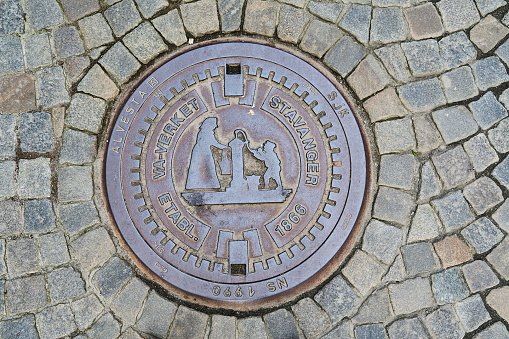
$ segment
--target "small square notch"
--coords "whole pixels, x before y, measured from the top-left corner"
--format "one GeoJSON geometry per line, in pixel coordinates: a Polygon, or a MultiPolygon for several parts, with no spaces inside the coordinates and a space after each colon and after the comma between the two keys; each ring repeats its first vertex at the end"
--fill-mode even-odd
{"type": "Polygon", "coordinates": [[[236,276],[245,276],[246,274],[246,264],[231,264],[230,267],[231,275],[236,276]]]}
{"type": "Polygon", "coordinates": [[[231,75],[237,74],[241,74],[241,67],[240,63],[236,63],[232,64],[226,64],[226,74],[231,75]]]}

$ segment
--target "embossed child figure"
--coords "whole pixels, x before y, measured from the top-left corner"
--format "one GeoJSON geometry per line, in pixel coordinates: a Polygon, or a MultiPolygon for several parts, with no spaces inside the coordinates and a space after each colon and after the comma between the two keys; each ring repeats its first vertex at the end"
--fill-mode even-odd
{"type": "Polygon", "coordinates": [[[263,151],[261,147],[256,150],[253,150],[253,154],[256,158],[265,162],[267,169],[264,175],[264,188],[267,189],[269,188],[269,183],[270,177],[276,181],[278,189],[282,189],[281,176],[280,178],[281,165],[280,167],[281,162],[278,157],[276,152],[274,150],[277,145],[272,142],[267,140],[263,146],[263,151]]]}

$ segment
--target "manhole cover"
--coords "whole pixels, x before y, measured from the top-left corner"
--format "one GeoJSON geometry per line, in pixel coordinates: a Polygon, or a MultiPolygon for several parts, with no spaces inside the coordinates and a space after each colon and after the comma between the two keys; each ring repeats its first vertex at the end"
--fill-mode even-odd
{"type": "Polygon", "coordinates": [[[342,95],[337,84],[303,59],[280,49],[251,41],[224,41],[219,43],[198,45],[174,57],[146,76],[118,110],[118,115],[112,124],[106,153],[105,176],[108,202],[118,229],[129,248],[148,269],[149,274],[181,296],[210,306],[245,310],[277,304],[322,282],[344,256],[340,251],[355,226],[363,203],[367,172],[363,138],[354,114],[342,95]]]}

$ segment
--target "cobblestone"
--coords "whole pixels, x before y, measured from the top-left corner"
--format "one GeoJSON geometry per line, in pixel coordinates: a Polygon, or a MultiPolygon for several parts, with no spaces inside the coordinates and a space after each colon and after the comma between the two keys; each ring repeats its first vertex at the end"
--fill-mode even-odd
{"type": "Polygon", "coordinates": [[[21,5],[21,1],[17,0],[12,1],[6,1],[0,4],[0,34],[6,34],[6,35],[19,33],[18,34],[24,33],[24,22],[22,6],[21,5]]]}
{"type": "Polygon", "coordinates": [[[505,68],[500,59],[494,56],[479,60],[473,63],[471,67],[472,67],[477,86],[483,91],[484,91],[490,88],[498,86],[503,83],[509,81],[509,76],[505,68]]]}
{"type": "Polygon", "coordinates": [[[44,266],[50,265],[57,266],[69,262],[70,258],[64,234],[61,232],[57,232],[49,234],[43,235],[39,238],[39,246],[42,262],[44,266]]]}
{"type": "Polygon", "coordinates": [[[62,302],[72,298],[74,298],[85,292],[85,283],[82,279],[79,272],[75,271],[72,267],[63,267],[49,273],[47,277],[51,300],[56,303],[62,302]]]}
{"type": "Polygon", "coordinates": [[[86,296],[71,303],[71,307],[74,314],[75,319],[77,326],[79,330],[83,330],[89,327],[101,312],[104,309],[97,297],[93,293],[86,296]]]}
{"type": "Polygon", "coordinates": [[[23,70],[23,65],[22,50],[21,41],[18,37],[14,36],[7,37],[0,37],[0,75],[7,73],[11,73],[23,70]]]}
{"type": "Polygon", "coordinates": [[[62,67],[50,67],[39,71],[36,73],[37,83],[36,82],[37,103],[45,107],[51,107],[69,103],[69,95],[65,85],[65,76],[62,67]]]}
{"type": "Polygon", "coordinates": [[[507,3],[501,0],[476,0],[477,7],[482,16],[486,16],[486,14],[490,13],[497,9],[498,8],[503,6],[507,3]]]}
{"type": "Polygon", "coordinates": [[[488,137],[491,143],[499,153],[505,153],[509,152],[509,141],[507,137],[509,130],[509,119],[506,118],[499,123],[496,127],[488,131],[488,137]]]}
{"type": "Polygon", "coordinates": [[[415,205],[413,196],[403,191],[396,189],[382,186],[379,190],[377,196],[374,207],[374,217],[387,221],[397,223],[403,225],[407,224],[410,220],[410,215],[415,205]]]}
{"type": "Polygon", "coordinates": [[[69,306],[67,305],[61,304],[59,305],[49,307],[43,310],[36,315],[36,321],[38,330],[42,338],[55,339],[70,335],[76,328],[73,315],[69,306]]]}
{"type": "Polygon", "coordinates": [[[28,23],[36,30],[40,30],[47,27],[57,25],[62,23],[64,19],[62,11],[57,1],[53,0],[33,0],[26,3],[25,11],[26,11],[28,23]]]}
{"type": "Polygon", "coordinates": [[[97,0],[61,0],[61,4],[65,14],[67,18],[71,21],[76,21],[81,18],[96,11],[100,9],[100,6],[97,0]]]}
{"type": "Polygon", "coordinates": [[[94,15],[86,17],[82,19],[78,22],[80,29],[83,35],[86,46],[90,49],[95,48],[114,41],[111,29],[104,18],[102,14],[99,13],[94,15]]]}
{"type": "Polygon", "coordinates": [[[431,119],[431,115],[428,114],[424,115],[415,116],[413,119],[414,126],[417,144],[417,151],[420,153],[426,153],[436,149],[443,144],[443,141],[438,130],[436,126],[431,119]]]}
{"type": "Polygon", "coordinates": [[[191,309],[184,306],[180,306],[177,311],[173,324],[170,330],[169,338],[174,338],[191,339],[200,337],[204,336],[208,319],[208,316],[205,314],[191,309]]]}
{"type": "Polygon", "coordinates": [[[363,58],[365,54],[365,49],[352,38],[348,36],[344,36],[329,50],[325,56],[324,62],[336,71],[342,76],[346,76],[359,62],[363,58]]]}
{"type": "Polygon", "coordinates": [[[101,99],[92,97],[88,95],[77,93],[72,98],[68,111],[65,123],[75,128],[87,130],[93,133],[98,133],[101,128],[101,124],[106,107],[106,103],[101,99]]]}
{"type": "Polygon", "coordinates": [[[499,280],[495,274],[489,266],[485,262],[480,260],[473,261],[475,262],[467,264],[462,267],[463,274],[468,285],[470,289],[473,293],[479,292],[495,286],[499,283],[499,280]]]}
{"type": "Polygon", "coordinates": [[[433,39],[427,39],[427,40],[407,42],[400,44],[406,56],[412,74],[416,77],[426,76],[440,73],[443,69],[442,60],[439,51],[438,43],[433,39]]]}
{"type": "Polygon", "coordinates": [[[311,337],[323,332],[330,326],[331,322],[327,315],[313,300],[309,298],[305,298],[300,301],[292,307],[292,310],[295,315],[299,325],[303,332],[306,337],[311,337]]]}
{"type": "Polygon", "coordinates": [[[500,102],[499,102],[491,91],[489,91],[478,100],[473,102],[468,105],[480,127],[485,130],[489,128],[502,119],[508,116],[508,112],[500,102]]]}
{"type": "Polygon", "coordinates": [[[474,97],[479,94],[478,88],[476,86],[474,77],[470,68],[466,66],[463,66],[442,75],[440,78],[444,87],[444,92],[448,103],[453,103],[469,99],[474,97]]]}
{"type": "Polygon", "coordinates": [[[360,299],[352,288],[348,286],[344,279],[340,276],[336,276],[331,282],[326,285],[316,294],[315,299],[328,314],[333,322],[339,321],[345,316],[352,312],[356,306],[360,303],[360,299]]]}
{"type": "Polygon", "coordinates": [[[501,24],[499,21],[490,15],[485,18],[474,27],[470,32],[470,39],[482,52],[487,53],[492,49],[509,33],[509,29],[501,24]]]}
{"type": "Polygon", "coordinates": [[[59,163],[81,164],[92,162],[96,155],[96,137],[76,130],[67,129],[63,135],[61,153],[59,159],[59,163]]]}
{"type": "Polygon", "coordinates": [[[418,201],[420,202],[425,201],[439,194],[442,186],[437,174],[433,166],[431,161],[427,161],[423,166],[421,170],[421,184],[418,201]]]}
{"type": "Polygon", "coordinates": [[[370,116],[371,122],[375,122],[391,118],[400,117],[404,117],[408,113],[401,103],[398,97],[394,88],[389,87],[374,96],[370,98],[364,103],[364,107],[370,116]]]}
{"type": "Polygon", "coordinates": [[[474,46],[467,36],[463,31],[461,31],[456,33],[449,35],[440,40],[439,43],[440,53],[442,57],[445,69],[451,69],[470,62],[474,60],[477,56],[477,52],[474,46]]]}
{"type": "Polygon", "coordinates": [[[384,328],[382,324],[371,324],[369,325],[365,325],[356,327],[355,332],[356,338],[361,339],[381,339],[388,338],[384,328]]]}
{"type": "Polygon", "coordinates": [[[378,148],[380,153],[383,154],[394,152],[402,152],[411,150],[415,148],[415,139],[412,127],[412,123],[410,119],[399,119],[397,120],[393,120],[381,122],[375,124],[375,132],[378,148]]]}
{"type": "Polygon", "coordinates": [[[426,325],[434,338],[463,338],[465,332],[461,327],[459,323],[458,319],[453,310],[451,306],[447,305],[442,307],[430,314],[426,316],[425,321],[426,325]]]}
{"type": "MultiPolygon", "coordinates": [[[[186,3],[180,6],[180,10],[183,22],[188,32],[190,32],[195,37],[197,37],[215,32],[219,30],[219,22],[216,2],[212,0],[202,0],[192,3],[186,3]]],[[[273,8],[269,6],[267,15],[272,16],[274,28],[275,28],[275,20],[277,16],[277,13],[269,13],[273,8]]],[[[247,7],[246,9],[245,22],[245,29],[249,32],[249,25],[247,21],[250,14],[247,7]]],[[[272,24],[261,21],[260,24],[269,26],[272,24]]],[[[266,20],[266,17],[260,17],[259,20],[266,20]]]]}
{"type": "Polygon", "coordinates": [[[484,330],[480,332],[473,338],[476,339],[482,339],[501,338],[509,338],[509,332],[506,328],[501,322],[497,322],[484,330]]]}
{"type": "Polygon", "coordinates": [[[16,188],[15,177],[16,165],[15,161],[0,161],[0,198],[10,198],[16,196],[16,188]]]}
{"type": "Polygon", "coordinates": [[[99,223],[99,218],[98,213],[93,202],[91,201],[87,201],[79,203],[72,204],[68,204],[60,206],[60,218],[63,225],[66,229],[71,235],[78,233],[84,229],[95,224],[99,223]]]}
{"type": "Polygon", "coordinates": [[[419,164],[416,158],[411,154],[406,154],[402,155],[396,154],[390,154],[381,156],[379,180],[379,184],[407,190],[412,190],[416,186],[418,177],[418,170],[419,164]]]}
{"type": "Polygon", "coordinates": [[[33,275],[30,276],[12,280],[6,281],[7,299],[6,297],[7,305],[7,309],[8,313],[13,314],[33,311],[47,304],[47,292],[45,286],[44,275],[33,275]]]}
{"type": "Polygon", "coordinates": [[[423,112],[431,110],[446,103],[446,98],[443,92],[440,81],[436,78],[424,80],[415,82],[399,87],[398,90],[401,100],[408,109],[414,112],[423,112]]]}
{"type": "Polygon", "coordinates": [[[250,317],[248,318],[242,318],[238,320],[238,339],[266,339],[268,338],[263,321],[260,317],[250,317]]]}
{"type": "Polygon", "coordinates": [[[442,227],[441,223],[436,213],[429,204],[426,204],[418,206],[414,217],[411,226],[408,236],[407,241],[409,243],[432,239],[438,236],[442,227]]]}
{"type": "Polygon", "coordinates": [[[408,28],[404,18],[403,17],[403,13],[401,9],[396,7],[390,7],[388,8],[374,8],[371,22],[370,43],[387,43],[405,40],[408,33],[408,28]]]}
{"type": "Polygon", "coordinates": [[[340,21],[338,25],[346,31],[350,33],[359,40],[362,44],[367,44],[369,40],[369,35],[371,17],[372,11],[371,6],[356,4],[352,4],[348,9],[340,21]]]}
{"type": "Polygon", "coordinates": [[[134,325],[137,316],[148,293],[149,289],[139,278],[133,278],[115,298],[110,305],[111,310],[122,319],[124,324],[134,325]]]}
{"type": "Polygon", "coordinates": [[[305,51],[320,58],[327,52],[341,36],[341,32],[338,27],[332,24],[328,23],[318,20],[313,20],[309,23],[308,27],[303,36],[300,44],[300,48],[305,51]]]}
{"type": "Polygon", "coordinates": [[[466,138],[476,133],[478,129],[478,126],[471,114],[464,106],[456,106],[435,111],[432,114],[433,119],[437,126],[446,144],[450,144],[466,138]]]}
{"type": "MultiPolygon", "coordinates": [[[[389,285],[389,292],[395,314],[397,315],[402,314],[407,314],[425,308],[433,307],[435,304],[432,293],[430,284],[427,279],[418,277],[419,278],[410,279],[398,284],[393,284],[389,285]]],[[[401,329],[404,333],[408,333],[409,328],[405,329],[401,329]]],[[[389,333],[393,339],[390,327],[389,333]]],[[[394,335],[394,337],[401,337],[398,335],[394,335]]],[[[414,329],[413,332],[420,332],[414,329]]],[[[412,328],[417,325],[413,325],[412,328]]],[[[409,338],[408,336],[404,338],[409,338]]]]}
{"type": "Polygon", "coordinates": [[[115,98],[118,94],[119,90],[112,80],[108,77],[104,71],[96,64],[87,74],[82,80],[79,84],[77,90],[108,100],[115,98]]]}
{"type": "MultiPolygon", "coordinates": [[[[177,305],[159,296],[155,291],[151,291],[149,294],[138,319],[137,324],[138,328],[143,332],[155,336],[162,337],[166,337],[171,323],[177,310],[177,305]],[[164,308],[165,312],[161,312],[164,308]]],[[[214,327],[213,325],[211,334],[214,339],[214,327]]],[[[233,329],[233,333],[235,333],[235,326],[233,329]]]]}
{"type": "Polygon", "coordinates": [[[359,97],[361,100],[385,88],[389,83],[389,76],[379,61],[372,55],[368,55],[357,67],[348,78],[347,81],[359,97]],[[370,78],[369,82],[364,81],[365,78],[370,78]]]}
{"type": "Polygon", "coordinates": [[[110,237],[104,228],[97,228],[82,235],[71,243],[72,247],[83,271],[90,271],[91,269],[107,260],[115,251],[114,245],[110,237]]]}
{"type": "Polygon", "coordinates": [[[389,326],[388,331],[391,339],[405,339],[409,338],[422,339],[427,339],[428,337],[427,333],[421,321],[416,317],[415,318],[405,319],[401,319],[396,321],[389,326]]]}
{"type": "Polygon", "coordinates": [[[22,151],[27,152],[47,153],[53,150],[55,142],[53,135],[51,116],[49,113],[41,112],[34,113],[25,113],[21,115],[20,128],[20,146],[22,151]]]}
{"type": "Polygon", "coordinates": [[[440,259],[444,268],[455,266],[471,260],[473,259],[472,253],[467,245],[455,234],[454,234],[434,243],[434,247],[436,252],[440,259]]]}
{"type": "Polygon", "coordinates": [[[81,38],[77,29],[73,26],[64,26],[58,28],[54,30],[53,35],[54,42],[57,55],[60,59],[63,59],[72,56],[78,55],[84,53],[84,49],[83,42],[81,38]]]}
{"type": "Polygon", "coordinates": [[[34,69],[43,66],[47,66],[51,65],[53,60],[51,52],[50,42],[48,33],[44,32],[43,33],[37,34],[32,35],[25,38],[25,48],[26,64],[28,68],[34,69]]]}
{"type": "Polygon", "coordinates": [[[509,237],[506,236],[504,240],[494,249],[492,251],[487,257],[488,262],[492,265],[497,272],[505,279],[509,279],[509,258],[506,254],[508,253],[509,249],[509,237]]]}
{"type": "Polygon", "coordinates": [[[475,217],[463,195],[460,191],[455,191],[450,193],[442,198],[432,201],[433,207],[437,210],[440,217],[447,232],[449,232],[465,226],[474,221],[475,217]]]}
{"type": "Polygon", "coordinates": [[[40,339],[36,329],[35,324],[35,318],[32,314],[28,314],[19,318],[6,320],[0,322],[0,337],[5,338],[18,338],[16,337],[27,339],[40,339]]]}
{"type": "Polygon", "coordinates": [[[145,18],[149,18],[151,17],[157,12],[168,6],[168,0],[136,0],[136,2],[141,13],[145,18]]]}
{"type": "Polygon", "coordinates": [[[352,320],[357,324],[372,323],[376,323],[380,322],[384,323],[388,321],[393,314],[387,287],[374,292],[363,304],[359,309],[359,311],[352,320]]]}
{"type": "Polygon", "coordinates": [[[69,202],[90,200],[93,194],[92,175],[92,168],[89,166],[70,166],[59,168],[58,173],[59,178],[58,187],[58,198],[60,202],[69,202]]]}
{"type": "Polygon", "coordinates": [[[31,160],[21,159],[18,164],[19,170],[17,184],[18,182],[18,196],[22,198],[48,198],[51,194],[51,180],[50,159],[41,157],[31,160]]]}
{"type": "Polygon", "coordinates": [[[236,318],[232,316],[226,316],[213,314],[211,318],[212,318],[210,328],[210,332],[209,339],[236,339],[236,318]]]}
{"type": "Polygon", "coordinates": [[[492,216],[493,220],[497,223],[500,228],[507,232],[508,232],[509,228],[509,201],[506,200],[496,211],[492,216]]]}
{"type": "Polygon", "coordinates": [[[402,240],[401,230],[395,227],[386,224],[377,220],[371,220],[367,227],[364,235],[362,248],[363,250],[376,256],[381,261],[386,264],[390,264],[395,256],[402,240]]]}
{"type": "Polygon", "coordinates": [[[358,289],[362,295],[366,295],[380,281],[382,276],[386,271],[386,266],[381,264],[370,256],[365,251],[357,250],[342,271],[343,275],[350,281],[352,285],[358,289]]]}
{"type": "Polygon", "coordinates": [[[26,238],[19,238],[17,239],[8,241],[6,245],[6,262],[9,273],[14,277],[37,272],[41,266],[41,261],[38,249],[34,239],[26,238]]]}
{"type": "MultiPolygon", "coordinates": [[[[15,130],[17,123],[17,115],[13,114],[6,114],[0,116],[0,125],[2,128],[0,131],[0,157],[10,157],[15,156],[15,151],[17,144],[17,138],[15,130]]],[[[2,90],[0,87],[0,91],[2,90]]]]}
{"type": "Polygon", "coordinates": [[[443,35],[444,29],[441,19],[435,7],[430,2],[404,10],[404,14],[409,26],[410,34],[414,40],[418,40],[437,37],[443,35]]]}
{"type": "Polygon", "coordinates": [[[154,26],[164,38],[170,43],[177,46],[180,46],[187,42],[187,39],[183,24],[178,12],[177,9],[175,9],[162,16],[155,18],[152,22],[154,26]]]}
{"type": "Polygon", "coordinates": [[[431,275],[433,293],[439,305],[440,304],[446,304],[456,302],[465,298],[470,294],[466,286],[466,284],[463,280],[460,275],[460,269],[456,267],[453,267],[439,273],[431,275]]]}
{"type": "Polygon", "coordinates": [[[454,306],[456,311],[463,326],[468,333],[473,331],[486,322],[491,320],[491,317],[487,311],[485,306],[480,296],[481,295],[476,294],[455,304],[454,306]]]}
{"type": "Polygon", "coordinates": [[[330,2],[323,2],[312,0],[308,4],[307,9],[313,14],[321,18],[321,19],[335,23],[338,21],[343,5],[342,3],[330,2]]]}
{"type": "Polygon", "coordinates": [[[100,291],[103,296],[108,299],[112,298],[131,277],[133,273],[130,267],[123,261],[117,257],[114,257],[109,261],[95,274],[93,279],[94,283],[100,291]]]}
{"type": "Polygon", "coordinates": [[[21,232],[23,224],[21,221],[23,220],[21,206],[19,202],[11,201],[0,201],[0,235],[11,235],[16,234],[21,232]]]}
{"type": "Polygon", "coordinates": [[[74,56],[76,57],[71,57],[64,62],[64,70],[71,84],[74,84],[81,76],[85,70],[85,69],[89,67],[90,63],[90,58],[83,56],[74,56]]]}
{"type": "Polygon", "coordinates": [[[268,314],[263,317],[269,334],[273,339],[298,338],[299,334],[295,320],[290,312],[284,309],[280,309],[268,314]]]}
{"type": "Polygon", "coordinates": [[[492,173],[496,180],[497,180],[503,185],[507,188],[509,188],[509,157],[507,157],[499,163],[495,168],[492,173]]]}
{"type": "Polygon", "coordinates": [[[507,301],[509,298],[509,286],[504,286],[493,290],[487,295],[486,300],[489,306],[495,310],[505,321],[509,321],[509,307],[507,301]]]}
{"type": "Polygon", "coordinates": [[[494,163],[498,162],[499,158],[497,154],[490,144],[487,137],[482,133],[475,136],[466,142],[465,142],[463,146],[468,155],[473,166],[476,172],[481,172],[494,163]]]}
{"type": "Polygon", "coordinates": [[[435,256],[432,245],[428,243],[424,242],[420,242],[415,244],[405,245],[401,248],[401,250],[406,268],[409,275],[413,275],[429,271],[435,269],[439,268],[439,264],[435,258],[435,256]]]}
{"type": "Polygon", "coordinates": [[[441,15],[444,26],[447,32],[453,32],[468,28],[476,23],[481,19],[474,3],[472,0],[441,0],[437,5],[441,15]]]}
{"type": "Polygon", "coordinates": [[[472,207],[473,207],[477,214],[481,214],[492,208],[504,200],[501,189],[496,185],[494,181],[486,177],[481,177],[474,182],[470,184],[465,187],[463,193],[465,197],[469,202],[472,207]]]}
{"type": "Polygon", "coordinates": [[[458,186],[474,179],[474,171],[467,155],[461,146],[458,146],[444,153],[432,157],[432,160],[439,175],[443,182],[445,188],[450,189],[458,186]]]}
{"type": "MultiPolygon", "coordinates": [[[[5,252],[6,242],[3,238],[0,241],[0,276],[6,274],[7,272],[7,267],[5,263],[5,252]]],[[[0,314],[4,314],[4,299],[2,299],[0,303],[0,314]]],[[[5,284],[3,280],[1,281],[2,283],[1,290],[4,291],[5,284]]],[[[4,298],[3,294],[0,298],[4,298]]]]}
{"type": "Polygon", "coordinates": [[[142,20],[141,16],[137,10],[133,0],[123,0],[115,4],[107,9],[104,14],[110,25],[116,37],[122,36],[129,31],[138,25],[142,20]]]}
{"type": "MultiPolygon", "coordinates": [[[[242,8],[245,0],[218,0],[218,8],[220,16],[221,22],[221,27],[223,32],[229,32],[238,31],[240,28],[242,17],[242,8]]],[[[296,9],[296,12],[304,14],[303,12],[296,9]]],[[[281,21],[282,14],[281,12],[280,17],[281,21]]]]}
{"type": "MultiPolygon", "coordinates": [[[[126,46],[142,63],[146,63],[168,48],[161,37],[153,27],[148,23],[143,23],[124,37],[124,42],[126,46]]],[[[124,65],[131,68],[129,73],[134,73],[137,69],[134,65],[124,65]]]]}
{"type": "Polygon", "coordinates": [[[411,77],[411,76],[406,58],[400,45],[398,44],[392,44],[379,48],[375,50],[376,55],[381,59],[385,66],[387,70],[390,74],[396,81],[406,83],[411,77]]]}
{"type": "Polygon", "coordinates": [[[115,320],[111,313],[107,313],[100,317],[91,327],[86,333],[90,339],[115,338],[117,338],[120,334],[121,327],[117,320],[115,320]]]}

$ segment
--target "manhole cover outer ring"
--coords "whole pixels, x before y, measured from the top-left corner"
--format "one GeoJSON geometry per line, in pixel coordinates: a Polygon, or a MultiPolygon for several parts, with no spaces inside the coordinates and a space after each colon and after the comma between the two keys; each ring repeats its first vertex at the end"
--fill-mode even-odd
{"type": "MultiPolygon", "coordinates": [[[[368,192],[371,188],[371,174],[369,144],[365,133],[357,115],[350,114],[349,119],[341,120],[341,124],[348,134],[348,128],[356,129],[358,133],[352,137],[347,139],[350,147],[362,148],[365,158],[362,165],[365,166],[365,182],[364,191],[350,192],[347,203],[355,204],[358,211],[358,217],[346,240],[338,251],[330,241],[323,243],[317,253],[326,253],[327,260],[309,260],[299,265],[301,269],[315,269],[317,263],[323,267],[305,281],[300,281],[298,285],[272,296],[254,300],[232,301],[218,300],[198,295],[180,288],[167,281],[168,277],[162,279],[161,272],[155,273],[155,269],[152,264],[161,258],[150,248],[142,238],[137,238],[124,229],[126,225],[121,219],[118,224],[113,216],[112,207],[108,197],[108,183],[106,183],[106,166],[103,162],[102,188],[103,196],[114,231],[123,246],[132,258],[145,274],[181,298],[196,303],[210,307],[231,309],[239,311],[245,311],[276,306],[292,299],[314,287],[319,285],[338,269],[340,262],[346,257],[353,247],[364,223],[364,219],[370,203],[368,192]],[[136,253],[131,249],[136,247],[136,253]]],[[[330,88],[339,92],[353,112],[355,107],[341,86],[324,67],[296,51],[285,46],[247,38],[222,38],[185,47],[146,70],[140,80],[134,84],[128,84],[130,89],[123,98],[118,101],[116,112],[110,122],[103,145],[103,155],[106,160],[109,147],[108,142],[119,117],[132,94],[160,67],[170,60],[195,49],[222,43],[233,42],[242,42],[260,45],[279,49],[281,53],[287,53],[307,63],[322,75],[331,86],[330,88]]],[[[125,208],[113,201],[114,209],[125,208]]],[[[199,290],[200,281],[192,281],[199,290]]],[[[207,283],[202,288],[209,288],[207,283]]]]}

